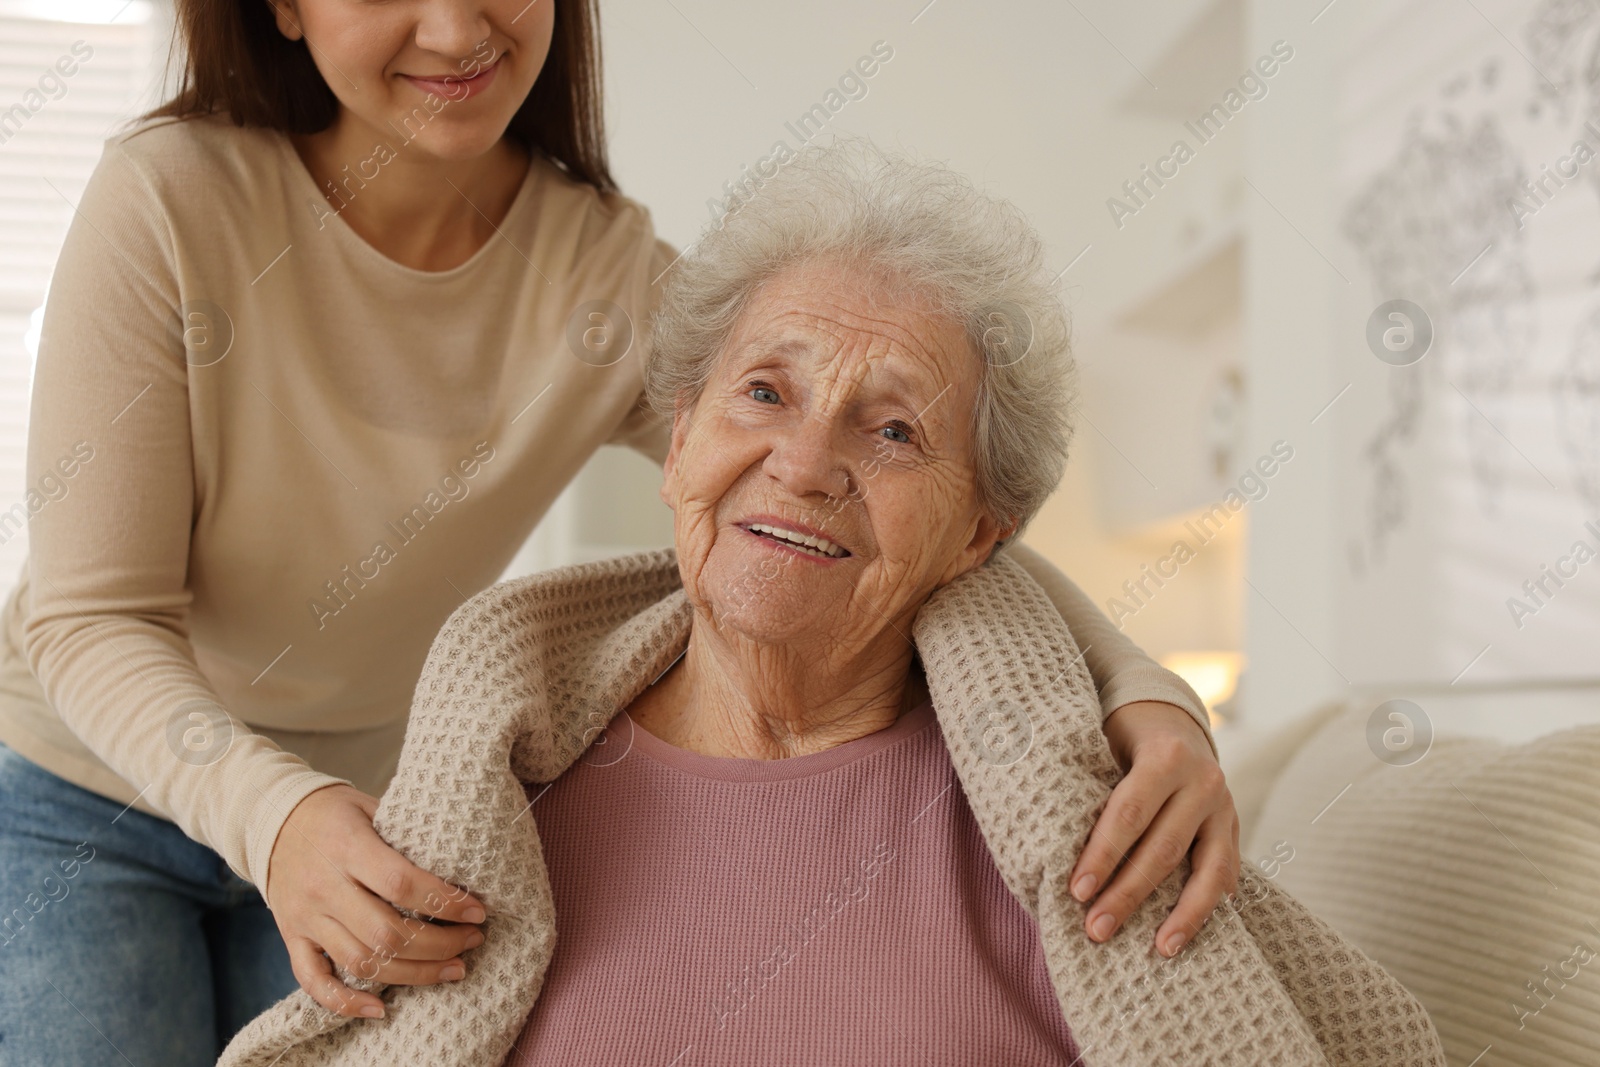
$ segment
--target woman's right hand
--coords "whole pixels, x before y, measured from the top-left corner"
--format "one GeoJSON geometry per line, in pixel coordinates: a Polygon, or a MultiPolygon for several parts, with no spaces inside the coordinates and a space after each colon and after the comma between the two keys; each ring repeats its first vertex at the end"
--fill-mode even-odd
{"type": "Polygon", "coordinates": [[[334,973],[330,957],[355,976],[388,984],[424,985],[460,979],[466,971],[458,953],[482,943],[483,906],[477,899],[411,863],[383,841],[372,825],[378,800],[350,786],[332,785],[309,794],[298,803],[281,829],[269,859],[270,907],[288,950],[294,973],[302,988],[323,1007],[347,1016],[381,1017],[385,1010],[380,997],[350,987],[334,973]],[[396,906],[461,925],[442,925],[402,916],[396,906]]]}

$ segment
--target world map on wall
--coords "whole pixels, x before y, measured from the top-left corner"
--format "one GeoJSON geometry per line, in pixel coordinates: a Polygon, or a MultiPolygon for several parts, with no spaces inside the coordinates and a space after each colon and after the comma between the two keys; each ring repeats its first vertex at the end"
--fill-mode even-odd
{"type": "Polygon", "coordinates": [[[1496,38],[1486,22],[1483,54],[1436,83],[1432,99],[1414,104],[1404,132],[1381,167],[1364,178],[1341,208],[1338,228],[1360,255],[1378,299],[1402,295],[1428,311],[1435,332],[1428,358],[1390,373],[1383,411],[1355,449],[1356,515],[1348,528],[1348,566],[1357,578],[1384,562],[1397,538],[1417,519],[1423,405],[1453,399],[1449,447],[1460,450],[1480,514],[1491,519],[1505,506],[1507,481],[1532,461],[1509,445],[1515,398],[1532,373],[1542,374],[1543,403],[1562,449],[1563,469],[1534,469],[1554,491],[1578,495],[1590,512],[1600,511],[1600,244],[1595,244],[1581,275],[1570,280],[1586,308],[1561,344],[1566,354],[1556,370],[1534,368],[1531,356],[1545,327],[1537,273],[1530,262],[1527,222],[1556,198],[1600,197],[1600,159],[1567,160],[1562,178],[1530,144],[1559,129],[1568,145],[1584,140],[1600,153],[1600,0],[1545,0],[1532,6],[1518,33],[1496,38]]]}

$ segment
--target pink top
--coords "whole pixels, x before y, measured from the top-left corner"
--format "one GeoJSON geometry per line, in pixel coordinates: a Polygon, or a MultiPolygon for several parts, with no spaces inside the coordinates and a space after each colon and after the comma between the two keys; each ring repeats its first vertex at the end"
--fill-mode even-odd
{"type": "Polygon", "coordinates": [[[1005,887],[959,785],[931,704],[924,702],[886,729],[819,753],[777,760],[712,757],[668,745],[620,713],[578,762],[551,785],[527,787],[554,893],[559,937],[543,989],[504,1066],[618,1064],[687,1067],[763,1064],[1069,1065],[1081,1062],[1048,976],[1037,925],[1005,887]]]}

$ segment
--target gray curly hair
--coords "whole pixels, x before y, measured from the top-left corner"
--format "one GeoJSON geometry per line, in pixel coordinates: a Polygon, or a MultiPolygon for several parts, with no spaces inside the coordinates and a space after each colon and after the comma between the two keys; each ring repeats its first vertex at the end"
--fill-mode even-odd
{"type": "Polygon", "coordinates": [[[783,272],[813,259],[837,259],[900,279],[950,321],[962,325],[983,370],[971,421],[980,505],[999,523],[1017,522],[1014,540],[1061,481],[1072,431],[1069,407],[1076,399],[1068,314],[1052,291],[1042,240],[1014,205],[983,193],[947,166],[887,154],[863,138],[846,138],[827,146],[810,145],[795,154],[716,225],[673,268],[651,324],[652,345],[643,370],[647,400],[666,419],[698,400],[736,323],[759,286],[783,272]]]}

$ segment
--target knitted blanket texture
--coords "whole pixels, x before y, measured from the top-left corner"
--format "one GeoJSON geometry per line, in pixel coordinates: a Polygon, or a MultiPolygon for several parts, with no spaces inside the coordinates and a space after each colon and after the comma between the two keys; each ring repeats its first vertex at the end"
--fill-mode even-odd
{"type": "MultiPolygon", "coordinates": [[[[1097,945],[1082,932],[1086,907],[1069,896],[1067,879],[1120,773],[1103,734],[1096,690],[1071,635],[1038,584],[1004,554],[937,591],[917,615],[912,635],[959,781],[1006,884],[1038,923],[1051,979],[1087,1067],[1144,1067],[1148,1065],[1445,1067],[1435,1027],[1416,999],[1374,962],[1246,861],[1234,901],[1219,906],[1198,936],[1170,961],[1153,952],[1154,935],[1189,875],[1188,860],[1166,878],[1109,942],[1097,945]]],[[[376,813],[375,827],[402,855],[486,903],[485,944],[465,954],[466,978],[437,986],[383,986],[339,970],[350,985],[382,994],[388,1015],[380,1020],[343,1018],[297,990],[252,1021],[228,1045],[219,1067],[313,1067],[420,1064],[436,1067],[499,1067],[538,997],[557,937],[553,898],[524,784],[551,782],[686,648],[692,619],[672,549],[555,570],[493,586],[457,608],[435,639],[417,686],[398,770],[376,813]]]]}

